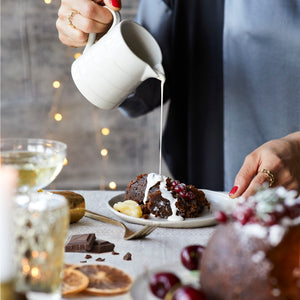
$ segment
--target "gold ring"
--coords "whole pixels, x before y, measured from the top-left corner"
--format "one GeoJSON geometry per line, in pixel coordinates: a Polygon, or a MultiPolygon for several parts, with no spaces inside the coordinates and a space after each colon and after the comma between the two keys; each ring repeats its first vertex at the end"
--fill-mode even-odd
{"type": "Polygon", "coordinates": [[[275,178],[274,174],[269,170],[267,169],[263,169],[259,171],[263,173],[264,173],[268,176],[269,180],[269,187],[270,187],[274,184],[275,178]]]}
{"type": "Polygon", "coordinates": [[[76,10],[71,12],[70,12],[67,17],[68,21],[68,24],[75,29],[77,28],[73,25],[72,21],[72,18],[75,17],[73,16],[80,13],[76,10]]]}

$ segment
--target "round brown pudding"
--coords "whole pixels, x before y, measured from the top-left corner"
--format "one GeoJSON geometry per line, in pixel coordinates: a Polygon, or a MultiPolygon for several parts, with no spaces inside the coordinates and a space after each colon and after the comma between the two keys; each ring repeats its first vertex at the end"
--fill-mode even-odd
{"type": "Polygon", "coordinates": [[[259,191],[255,196],[248,199],[248,201],[242,200],[238,203],[231,215],[222,214],[220,219],[224,223],[219,225],[209,242],[203,254],[201,262],[201,286],[209,300],[254,300],[300,300],[300,199],[295,197],[295,193],[286,191],[282,188],[259,191]]]}

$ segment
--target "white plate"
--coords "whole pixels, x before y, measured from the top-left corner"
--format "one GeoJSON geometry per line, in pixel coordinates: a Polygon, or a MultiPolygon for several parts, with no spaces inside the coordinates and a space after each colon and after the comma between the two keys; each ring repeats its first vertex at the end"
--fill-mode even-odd
{"type": "Polygon", "coordinates": [[[181,265],[167,265],[169,266],[164,266],[160,268],[153,269],[145,272],[136,278],[130,291],[130,294],[133,300],[155,300],[159,299],[154,296],[149,288],[149,280],[152,274],[159,272],[170,272],[176,274],[181,280],[183,284],[190,284],[197,288],[199,287],[199,273],[192,272],[187,270],[181,265]]]}
{"type": "Polygon", "coordinates": [[[123,214],[117,211],[113,208],[114,204],[118,202],[124,201],[124,193],[118,195],[114,197],[108,201],[108,206],[111,211],[119,217],[127,222],[144,225],[154,224],[160,227],[183,228],[191,228],[208,226],[217,224],[214,216],[214,212],[221,210],[227,211],[232,209],[233,204],[234,200],[233,200],[225,193],[206,190],[202,190],[205,194],[208,201],[210,202],[211,206],[209,211],[206,207],[205,209],[200,217],[194,218],[187,218],[182,221],[169,221],[166,219],[161,218],[150,215],[149,219],[139,218],[134,217],[123,214]]]}

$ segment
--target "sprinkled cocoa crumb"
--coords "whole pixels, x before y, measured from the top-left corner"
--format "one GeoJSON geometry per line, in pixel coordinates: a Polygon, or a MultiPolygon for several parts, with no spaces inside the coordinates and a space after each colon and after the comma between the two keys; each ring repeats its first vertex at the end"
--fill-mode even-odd
{"type": "Polygon", "coordinates": [[[113,255],[119,255],[119,253],[114,251],[113,249],[112,254],[113,255]]]}
{"type": "Polygon", "coordinates": [[[102,258],[100,257],[95,260],[97,261],[101,261],[99,262],[105,261],[105,258],[102,258]]]}
{"type": "Polygon", "coordinates": [[[89,259],[93,257],[92,256],[88,254],[85,256],[85,259],[89,259]]]}
{"type": "Polygon", "coordinates": [[[132,260],[132,254],[129,252],[128,252],[124,255],[123,260],[127,260],[128,261],[132,260]]]}
{"type": "Polygon", "coordinates": [[[87,261],[80,261],[80,263],[87,263],[87,261]]]}

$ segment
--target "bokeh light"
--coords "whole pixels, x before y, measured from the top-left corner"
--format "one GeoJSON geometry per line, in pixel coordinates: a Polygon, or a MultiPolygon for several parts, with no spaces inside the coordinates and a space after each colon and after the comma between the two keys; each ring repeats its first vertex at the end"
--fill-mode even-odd
{"type": "Polygon", "coordinates": [[[108,154],[108,150],[104,148],[103,149],[102,148],[100,152],[103,157],[107,156],[108,154]]]}
{"type": "Polygon", "coordinates": [[[62,114],[58,113],[57,112],[54,116],[54,119],[58,122],[60,122],[62,119],[62,114]]]}
{"type": "Polygon", "coordinates": [[[105,135],[106,136],[110,134],[110,129],[108,128],[102,128],[101,131],[102,135],[105,135]]]}
{"type": "Polygon", "coordinates": [[[59,88],[61,84],[58,80],[54,81],[53,82],[52,84],[53,88],[59,88]]]}
{"type": "Polygon", "coordinates": [[[82,53],[78,53],[80,52],[74,54],[74,58],[76,59],[82,55],[82,53]]]}
{"type": "Polygon", "coordinates": [[[112,180],[109,184],[109,188],[113,190],[117,188],[117,184],[113,181],[112,180]]]}

